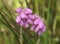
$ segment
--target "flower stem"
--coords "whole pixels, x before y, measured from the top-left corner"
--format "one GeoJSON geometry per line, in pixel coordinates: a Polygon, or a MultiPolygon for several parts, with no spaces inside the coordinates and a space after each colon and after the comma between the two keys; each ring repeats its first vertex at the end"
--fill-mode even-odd
{"type": "Polygon", "coordinates": [[[20,44],[23,44],[23,40],[22,33],[22,26],[20,29],[20,44]]]}

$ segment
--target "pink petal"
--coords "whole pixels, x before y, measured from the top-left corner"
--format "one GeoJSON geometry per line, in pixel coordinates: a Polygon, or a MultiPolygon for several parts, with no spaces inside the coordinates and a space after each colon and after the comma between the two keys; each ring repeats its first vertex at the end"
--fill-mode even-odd
{"type": "Polygon", "coordinates": [[[26,17],[25,13],[22,12],[20,15],[22,19],[27,18],[27,15],[26,17]]]}
{"type": "Polygon", "coordinates": [[[46,31],[46,27],[45,25],[42,29],[42,32],[45,32],[46,31]]]}
{"type": "Polygon", "coordinates": [[[35,17],[34,16],[29,14],[28,17],[31,19],[35,19],[35,17]]]}
{"type": "Polygon", "coordinates": [[[40,21],[38,26],[41,28],[44,26],[43,22],[40,21]]]}
{"type": "Polygon", "coordinates": [[[39,31],[39,27],[38,25],[35,29],[35,32],[38,32],[39,31]]]}
{"type": "Polygon", "coordinates": [[[24,12],[26,14],[32,13],[32,10],[28,8],[26,8],[24,12]]]}
{"type": "Polygon", "coordinates": [[[29,26],[29,25],[26,21],[24,27],[28,28],[29,26]]]}
{"type": "Polygon", "coordinates": [[[29,24],[33,24],[33,21],[30,19],[29,19],[27,21],[29,24]]]}
{"type": "Polygon", "coordinates": [[[31,28],[31,31],[33,31],[35,27],[34,24],[31,28]]]}
{"type": "Polygon", "coordinates": [[[20,13],[22,10],[22,8],[17,8],[16,11],[18,13],[20,13]]]}
{"type": "Polygon", "coordinates": [[[20,16],[17,16],[16,21],[18,24],[21,20],[20,16]]]}
{"type": "Polygon", "coordinates": [[[20,26],[24,26],[24,23],[22,19],[20,22],[20,26]]]}
{"type": "Polygon", "coordinates": [[[37,18],[34,22],[35,25],[39,24],[40,20],[38,19],[37,18]]]}
{"type": "Polygon", "coordinates": [[[32,15],[36,18],[40,18],[40,16],[36,14],[32,15]]]}
{"type": "Polygon", "coordinates": [[[39,30],[38,35],[41,36],[42,32],[40,31],[39,30]]]}

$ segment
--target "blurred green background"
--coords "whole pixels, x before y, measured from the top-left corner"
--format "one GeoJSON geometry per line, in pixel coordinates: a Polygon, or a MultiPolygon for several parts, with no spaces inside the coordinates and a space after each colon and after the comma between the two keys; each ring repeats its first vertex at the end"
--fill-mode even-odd
{"type": "Polygon", "coordinates": [[[0,0],[0,44],[60,44],[60,0],[0,0]],[[39,36],[33,32],[31,32],[31,31],[27,29],[27,30],[23,28],[22,28],[18,25],[17,25],[15,21],[17,14],[15,12],[16,8],[21,7],[22,7],[22,6],[26,8],[27,7],[32,9],[34,13],[36,13],[40,15],[44,20],[44,21],[46,24],[46,32],[41,35],[43,36],[39,36]]]}

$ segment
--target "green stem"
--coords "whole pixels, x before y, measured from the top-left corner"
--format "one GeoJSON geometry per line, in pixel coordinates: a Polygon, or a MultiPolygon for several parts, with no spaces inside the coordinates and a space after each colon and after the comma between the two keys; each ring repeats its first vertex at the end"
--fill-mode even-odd
{"type": "Polygon", "coordinates": [[[38,9],[38,0],[34,0],[35,2],[34,1],[35,7],[35,11],[38,15],[39,14],[38,9]]]}
{"type": "Polygon", "coordinates": [[[55,33],[56,26],[57,20],[57,15],[56,15],[54,20],[53,27],[53,33],[55,33]]]}
{"type": "Polygon", "coordinates": [[[42,2],[42,16],[44,19],[44,0],[42,2]]]}
{"type": "Polygon", "coordinates": [[[51,17],[50,12],[49,14],[50,8],[50,4],[51,0],[49,0],[48,6],[47,17],[47,26],[46,24],[47,28],[46,26],[46,32],[44,38],[44,44],[49,44],[49,31],[48,33],[49,27],[49,21],[51,17]]]}
{"type": "Polygon", "coordinates": [[[20,44],[23,44],[23,40],[22,33],[22,26],[20,29],[20,44]]]}

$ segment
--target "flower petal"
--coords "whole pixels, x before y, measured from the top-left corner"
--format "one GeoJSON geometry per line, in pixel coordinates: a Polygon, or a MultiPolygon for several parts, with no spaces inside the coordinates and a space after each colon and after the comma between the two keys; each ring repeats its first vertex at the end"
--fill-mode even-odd
{"type": "Polygon", "coordinates": [[[21,20],[20,16],[17,16],[16,21],[18,24],[21,20]]]}
{"type": "Polygon", "coordinates": [[[35,32],[38,32],[39,31],[39,27],[38,25],[35,29],[35,32]]]}
{"type": "Polygon", "coordinates": [[[28,28],[29,26],[29,25],[26,21],[24,27],[28,28]]]}
{"type": "Polygon", "coordinates": [[[43,22],[40,21],[39,23],[39,27],[42,28],[44,26],[43,22]]]}
{"type": "Polygon", "coordinates": [[[18,13],[20,13],[22,10],[22,8],[17,8],[16,11],[18,13]]]}
{"type": "Polygon", "coordinates": [[[28,17],[33,20],[34,19],[36,18],[34,16],[29,14],[28,17]]]}
{"type": "Polygon", "coordinates": [[[35,25],[39,24],[40,20],[38,19],[37,18],[34,22],[35,25]]]}
{"type": "Polygon", "coordinates": [[[33,21],[30,19],[29,19],[27,21],[29,24],[33,24],[33,21]]]}
{"type": "Polygon", "coordinates": [[[40,18],[40,16],[36,14],[32,15],[36,18],[40,18]]]}
{"type": "Polygon", "coordinates": [[[45,32],[46,31],[46,27],[45,25],[42,29],[42,32],[45,32]]]}
{"type": "Polygon", "coordinates": [[[24,11],[25,15],[26,14],[32,13],[32,10],[28,8],[27,7],[24,11]]]}
{"type": "Polygon", "coordinates": [[[20,22],[20,26],[24,26],[24,23],[22,19],[20,22]]]}
{"type": "Polygon", "coordinates": [[[26,17],[25,13],[22,12],[20,15],[22,19],[27,18],[27,15],[26,17]]]}
{"type": "Polygon", "coordinates": [[[40,31],[39,30],[38,35],[41,36],[42,32],[40,31]]]}
{"type": "Polygon", "coordinates": [[[31,30],[32,32],[35,28],[34,24],[31,28],[31,30]]]}

